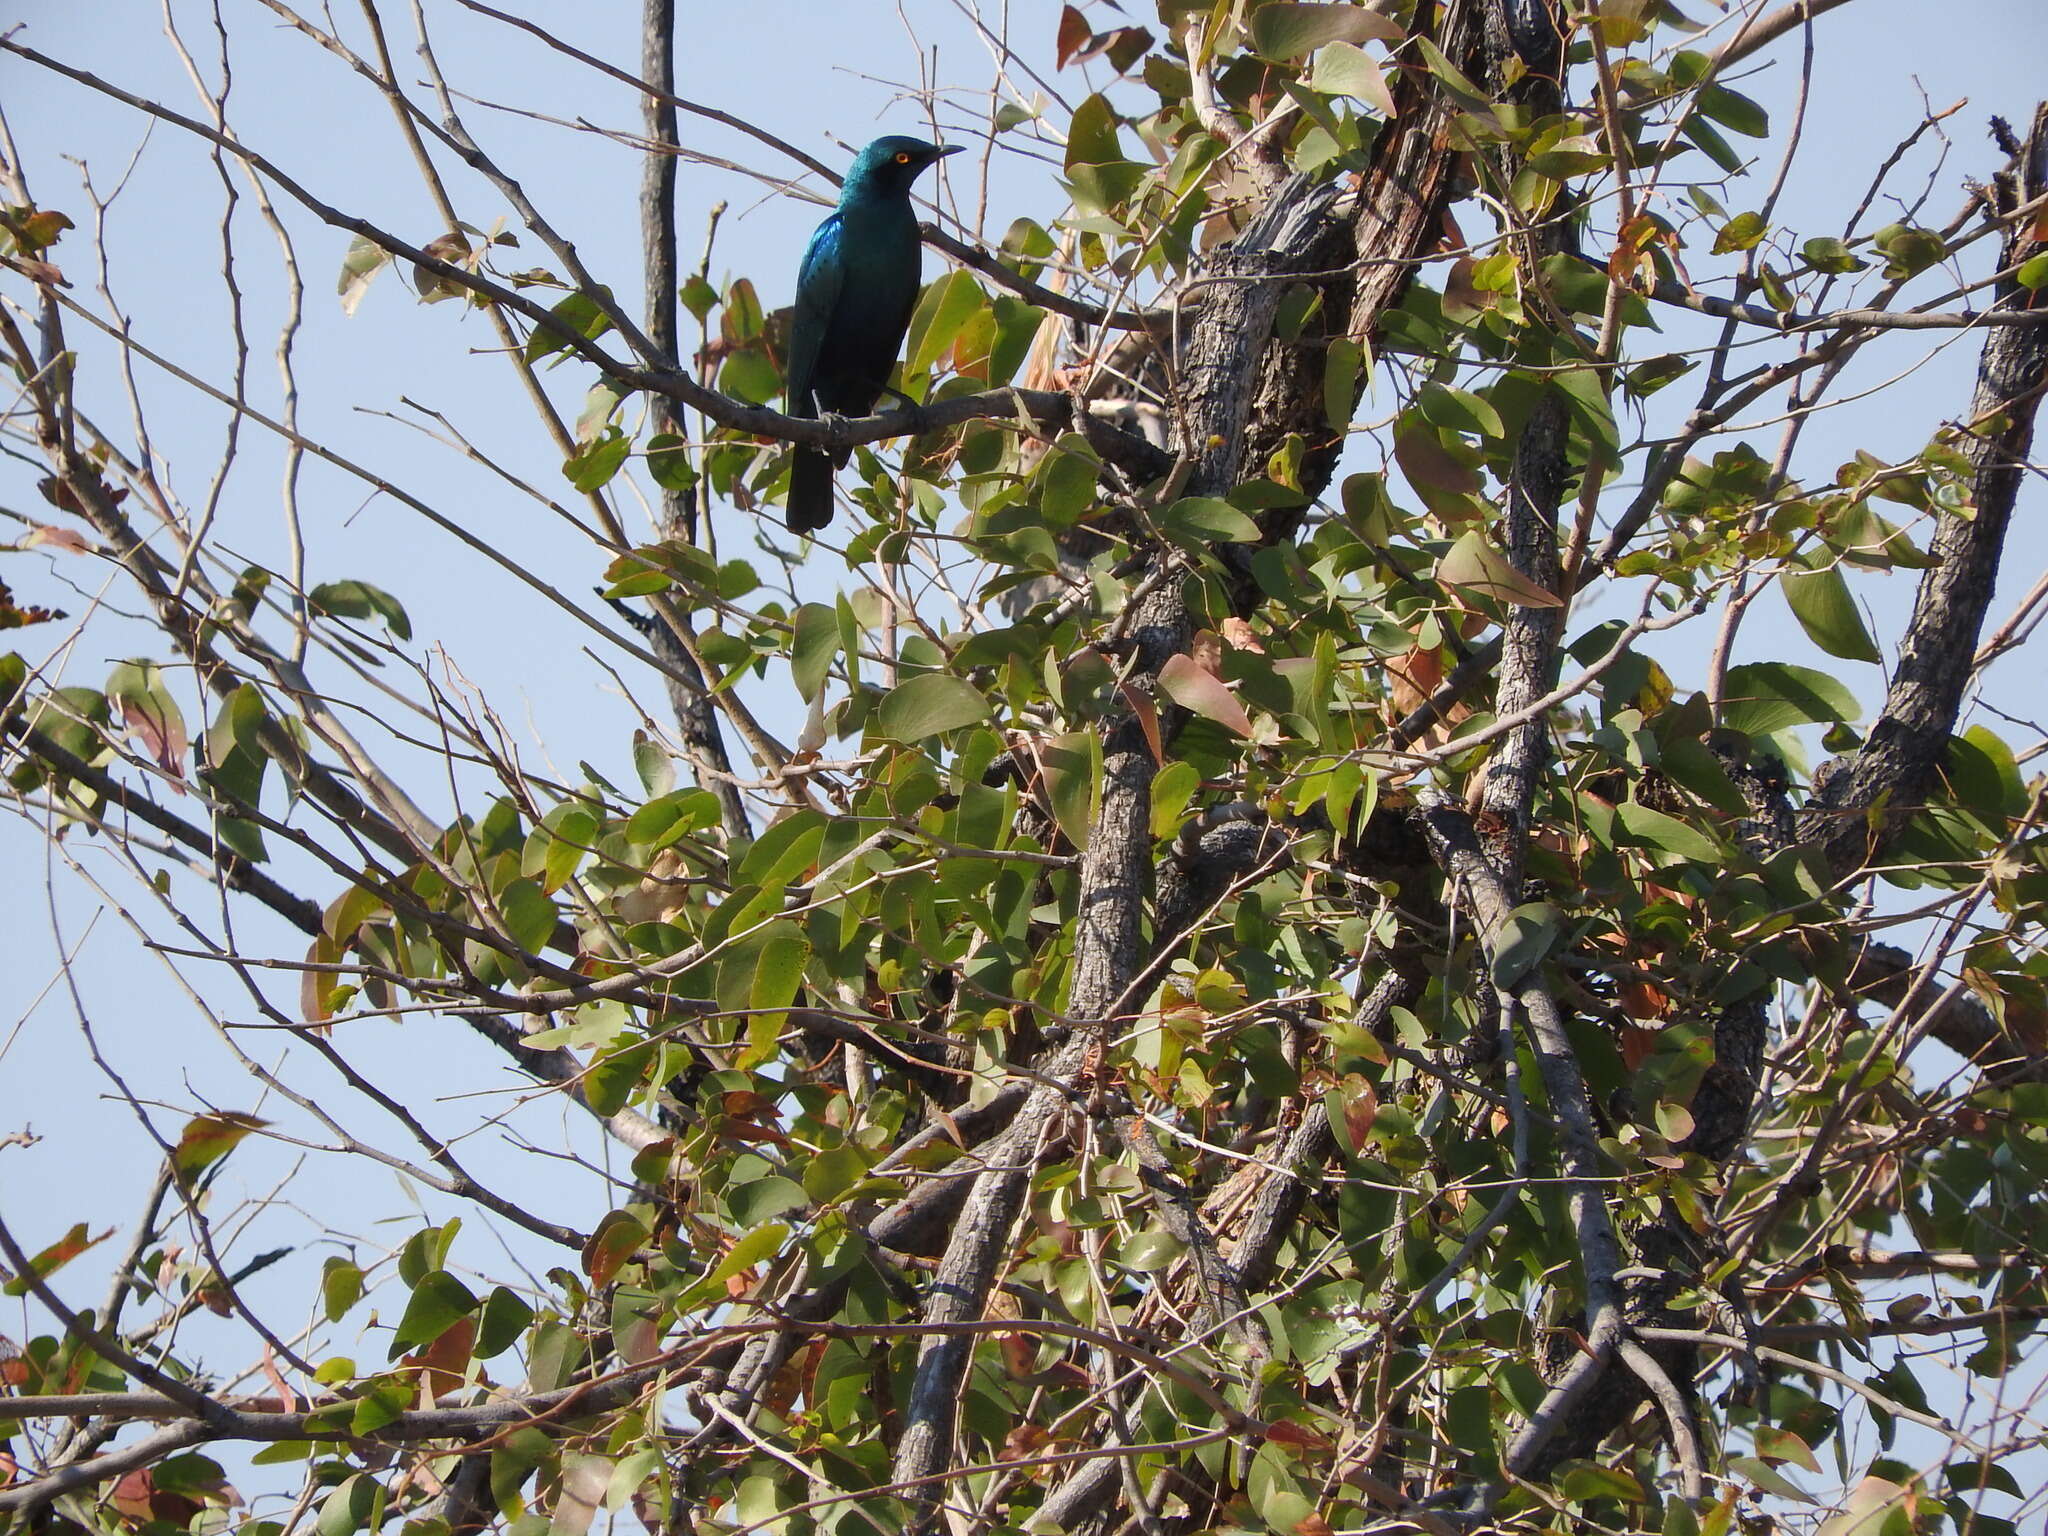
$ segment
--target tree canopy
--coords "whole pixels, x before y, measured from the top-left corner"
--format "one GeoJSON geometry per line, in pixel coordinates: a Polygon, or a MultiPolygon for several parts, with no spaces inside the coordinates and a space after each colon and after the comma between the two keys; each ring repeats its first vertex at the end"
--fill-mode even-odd
{"type": "Polygon", "coordinates": [[[266,16],[166,14],[195,95],[179,106],[8,32],[6,75],[204,151],[217,169],[217,270],[191,279],[225,317],[226,369],[183,366],[178,312],[130,309],[115,275],[137,166],[60,183],[0,134],[0,351],[8,363],[0,717],[11,836],[43,851],[62,997],[16,1029],[77,1031],[100,1074],[88,1112],[143,1128],[152,1166],[40,1166],[29,1093],[8,1095],[1,1211],[0,1513],[33,1532],[582,1536],[598,1520],[701,1536],[1639,1531],[2010,1532],[2041,1520],[2048,875],[2041,723],[1982,701],[2027,667],[2048,585],[2009,563],[2048,356],[2048,104],[1927,165],[1951,112],[1933,106],[1899,145],[1832,130],[1828,152],[1863,194],[1845,221],[1786,196],[1815,62],[1859,13],[1847,0],[1395,0],[961,8],[990,47],[984,75],[909,93],[928,136],[968,146],[925,211],[927,274],[889,404],[859,420],[783,414],[789,270],[730,270],[716,207],[678,194],[680,168],[828,201],[838,168],[787,141],[758,101],[679,96],[675,0],[646,0],[640,57],[597,57],[556,26],[472,0],[335,15],[265,0],[266,16]],[[494,115],[437,36],[459,18],[626,90],[639,118],[579,147],[638,165],[637,272],[603,270],[494,145],[494,115]],[[407,304],[404,345],[453,368],[463,400],[360,399],[430,434],[504,505],[416,488],[300,416],[306,311],[407,304]],[[307,99],[398,135],[419,187],[365,187],[241,126],[234,64],[250,30],[283,25],[307,99]],[[638,723],[534,743],[461,670],[459,646],[545,649],[638,723]],[[167,1018],[89,1004],[68,911],[83,901],[124,964],[165,966],[184,1002],[167,1018]],[[853,450],[832,527],[794,541],[780,518],[797,445],[853,450]],[[402,510],[418,537],[379,568],[335,562],[342,492],[402,510]],[[1874,395],[1914,428],[1836,455],[1810,446],[1819,413],[1874,395]],[[1935,344],[1974,358],[1974,391],[1935,399],[1912,367],[1935,344]],[[179,1075],[201,1051],[237,1067],[232,1100],[179,1075]],[[560,532],[546,561],[525,558],[506,505],[560,532]],[[453,591],[486,580],[519,595],[460,616],[453,591]],[[395,1176],[413,1214],[359,1227],[395,1176]],[[216,413],[225,437],[194,434],[165,392],[216,413]]]}

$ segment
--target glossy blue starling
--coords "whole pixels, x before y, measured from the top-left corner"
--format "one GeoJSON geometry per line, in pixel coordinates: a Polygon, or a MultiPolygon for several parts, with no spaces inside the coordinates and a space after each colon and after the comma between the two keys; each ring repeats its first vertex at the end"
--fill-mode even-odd
{"type": "MultiPolygon", "coordinates": [[[[886,388],[921,287],[921,251],[917,217],[909,199],[913,182],[927,167],[963,146],[937,146],[912,137],[887,136],[870,143],[853,161],[834,211],[818,226],[804,254],[797,285],[786,373],[789,415],[869,415],[886,388]]],[[[833,469],[848,462],[850,451],[797,448],[786,506],[787,527],[800,534],[823,528],[831,519],[833,469]]]]}

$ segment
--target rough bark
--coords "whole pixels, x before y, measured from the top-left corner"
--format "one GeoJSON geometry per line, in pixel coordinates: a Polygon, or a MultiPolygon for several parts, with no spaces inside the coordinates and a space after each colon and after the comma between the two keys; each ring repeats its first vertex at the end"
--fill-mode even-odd
{"type": "MultiPolygon", "coordinates": [[[[2048,325],[1988,329],[1961,446],[1973,469],[1973,516],[1944,518],[1929,547],[1933,563],[1923,572],[1883,709],[1864,743],[1852,754],[1825,765],[1798,823],[1801,840],[1820,842],[1835,870],[1844,874],[1877,856],[1934,785],[1972,673],[1972,661],[1994,588],[2048,373],[2048,325]]],[[[2038,109],[2016,164],[1996,178],[1989,193],[1993,211],[2006,214],[2048,191],[2048,105],[2038,109]]],[[[1999,269],[2007,273],[2045,247],[2031,236],[2033,220],[2010,225],[1999,256],[1999,269]]],[[[1998,283],[1994,310],[2038,309],[2042,297],[2008,275],[1998,283]]]]}
{"type": "MultiPolygon", "coordinates": [[[[660,94],[643,97],[643,129],[653,148],[643,162],[640,203],[647,339],[678,371],[679,280],[675,210],[677,156],[664,150],[679,143],[676,108],[666,99],[674,94],[675,0],[644,0],[641,77],[660,94]]],[[[670,673],[665,679],[678,729],[699,784],[719,797],[722,821],[729,837],[745,837],[751,830],[744,798],[735,782],[716,712],[700,669],[666,623],[653,624],[650,638],[670,673]]],[[[681,542],[695,542],[697,514],[695,493],[660,488],[664,538],[681,542]]],[[[651,432],[684,436],[674,401],[662,395],[649,396],[651,432]]]]}

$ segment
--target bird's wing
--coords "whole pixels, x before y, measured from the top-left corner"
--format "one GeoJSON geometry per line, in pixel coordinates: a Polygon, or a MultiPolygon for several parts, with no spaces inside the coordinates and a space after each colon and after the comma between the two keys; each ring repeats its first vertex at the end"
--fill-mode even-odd
{"type": "Polygon", "coordinates": [[[843,286],[844,266],[841,247],[842,223],[836,211],[819,225],[808,244],[800,267],[792,320],[786,381],[788,409],[793,414],[810,414],[814,409],[812,398],[818,359],[843,286]]]}

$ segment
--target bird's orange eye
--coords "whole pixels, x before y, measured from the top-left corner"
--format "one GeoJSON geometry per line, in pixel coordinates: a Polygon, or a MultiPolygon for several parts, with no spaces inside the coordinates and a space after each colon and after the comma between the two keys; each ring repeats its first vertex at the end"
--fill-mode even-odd
{"type": "Polygon", "coordinates": [[[894,157],[897,164],[906,164],[910,163],[912,156],[906,152],[899,152],[894,157]]]}

